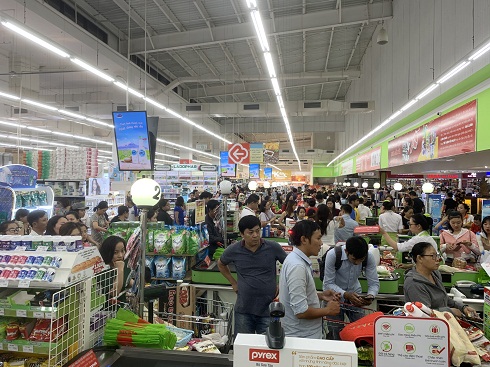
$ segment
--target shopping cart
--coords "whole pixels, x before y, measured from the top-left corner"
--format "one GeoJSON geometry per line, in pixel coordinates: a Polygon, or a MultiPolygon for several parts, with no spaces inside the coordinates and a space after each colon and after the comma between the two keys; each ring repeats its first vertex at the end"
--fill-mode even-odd
{"type": "Polygon", "coordinates": [[[218,347],[222,353],[228,353],[232,344],[233,311],[234,307],[232,303],[224,302],[219,300],[204,298],[196,298],[195,307],[193,315],[180,314],[167,312],[158,312],[158,317],[164,321],[177,327],[186,330],[192,330],[194,338],[201,338],[206,335],[216,333],[220,334],[222,338],[222,345],[218,347]]]}

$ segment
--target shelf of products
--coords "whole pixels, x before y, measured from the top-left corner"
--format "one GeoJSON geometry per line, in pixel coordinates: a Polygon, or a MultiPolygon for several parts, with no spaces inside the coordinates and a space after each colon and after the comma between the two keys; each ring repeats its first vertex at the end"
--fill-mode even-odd
{"type": "Polygon", "coordinates": [[[107,195],[87,196],[85,199],[85,203],[88,208],[86,212],[90,215],[93,213],[93,209],[102,201],[107,201],[109,208],[106,213],[110,217],[117,215],[117,208],[122,205],[125,205],[126,201],[125,192],[120,192],[116,195],[111,194],[107,195]]]}
{"type": "Polygon", "coordinates": [[[50,367],[63,365],[74,356],[81,351],[101,344],[101,331],[107,319],[115,315],[116,302],[108,302],[114,296],[114,286],[117,282],[117,270],[107,270],[96,247],[85,248],[72,244],[71,240],[81,241],[81,237],[42,236],[38,237],[22,236],[0,236],[0,350],[10,352],[0,355],[0,362],[8,361],[12,362],[22,354],[23,358],[32,354],[25,363],[50,367]]]}
{"type": "Polygon", "coordinates": [[[55,198],[61,198],[78,199],[76,198],[84,199],[86,192],[86,180],[51,180],[47,179],[45,180],[38,180],[38,183],[41,183],[52,188],[55,198]]]}

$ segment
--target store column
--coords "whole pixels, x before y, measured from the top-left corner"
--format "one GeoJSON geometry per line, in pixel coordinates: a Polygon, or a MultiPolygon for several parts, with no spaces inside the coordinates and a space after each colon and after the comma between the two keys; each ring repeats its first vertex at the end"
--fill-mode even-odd
{"type": "MultiPolygon", "coordinates": [[[[182,123],[179,126],[180,137],[179,142],[182,146],[193,147],[193,135],[192,126],[182,123]]],[[[187,164],[192,163],[192,152],[190,151],[181,149],[179,153],[180,163],[187,164]]]]}

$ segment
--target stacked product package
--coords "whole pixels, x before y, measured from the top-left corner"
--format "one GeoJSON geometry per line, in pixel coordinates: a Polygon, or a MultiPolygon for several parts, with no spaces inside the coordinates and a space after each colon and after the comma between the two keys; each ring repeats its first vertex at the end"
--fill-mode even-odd
{"type": "MultiPolygon", "coordinates": [[[[152,278],[156,278],[161,280],[170,279],[178,280],[185,278],[189,257],[197,254],[200,250],[208,245],[209,239],[206,226],[187,227],[185,226],[167,226],[162,222],[148,223],[146,247],[147,254],[146,261],[147,265],[150,269],[152,278]]],[[[128,251],[134,245],[139,232],[139,222],[116,222],[111,225],[106,235],[115,235],[124,238],[128,244],[128,251]]]]}
{"type": "Polygon", "coordinates": [[[95,148],[86,148],[86,178],[94,177],[98,177],[98,160],[97,162],[98,154],[98,150],[95,148]]]}
{"type": "Polygon", "coordinates": [[[78,179],[82,180],[88,177],[94,177],[93,173],[97,173],[97,149],[91,148],[57,148],[56,155],[56,179],[78,179]]]}

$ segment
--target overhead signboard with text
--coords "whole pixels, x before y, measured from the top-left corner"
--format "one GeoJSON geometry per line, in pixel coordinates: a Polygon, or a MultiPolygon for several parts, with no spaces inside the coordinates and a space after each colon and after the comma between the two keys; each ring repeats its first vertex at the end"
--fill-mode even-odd
{"type": "Polygon", "coordinates": [[[452,156],[476,151],[477,102],[474,100],[460,107],[392,140],[388,144],[388,162],[390,167],[452,156]]]}

